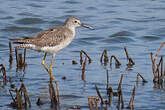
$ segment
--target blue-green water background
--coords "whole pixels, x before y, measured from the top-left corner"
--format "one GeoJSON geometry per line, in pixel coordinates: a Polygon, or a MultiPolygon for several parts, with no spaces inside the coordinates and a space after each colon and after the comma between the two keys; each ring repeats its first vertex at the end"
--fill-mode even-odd
{"type": "MultiPolygon", "coordinates": [[[[113,66],[111,70],[108,63],[107,67],[110,75],[110,84],[114,90],[116,90],[120,79],[121,74],[124,74],[123,82],[122,86],[125,104],[126,107],[129,102],[133,87],[134,88],[137,72],[141,73],[145,78],[149,82],[143,85],[141,81],[136,89],[135,104],[135,110],[140,109],[138,110],[147,109],[158,110],[165,109],[165,89],[154,88],[152,71],[150,57],[150,52],[156,52],[162,42],[165,41],[165,0],[87,0],[13,0],[0,0],[0,63],[3,63],[6,68],[8,77],[12,77],[13,81],[12,83],[19,88],[21,83],[20,78],[24,77],[24,83],[30,96],[32,104],[31,110],[42,109],[50,109],[48,85],[49,79],[48,74],[44,69],[41,64],[44,53],[40,53],[29,50],[27,52],[26,61],[27,65],[25,75],[23,71],[16,72],[16,67],[15,56],[10,70],[9,65],[9,56],[8,39],[23,36],[32,36],[44,30],[58,25],[62,25],[65,20],[68,16],[74,16],[79,17],[81,21],[94,27],[96,29],[91,31],[91,30],[80,28],[76,30],[76,37],[70,45],[56,55],[55,62],[53,68],[53,74],[58,82],[60,90],[61,106],[62,110],[74,105],[80,105],[83,110],[88,109],[88,96],[98,96],[93,85],[97,84],[103,96],[106,97],[106,69],[100,63],[100,57],[103,50],[107,48],[109,57],[114,54],[120,61],[122,65],[117,69],[113,66]],[[75,60],[79,62],[79,50],[85,50],[94,61],[86,67],[85,78],[86,82],[81,80],[81,70],[80,65],[72,65],[72,60],[75,60]],[[123,47],[126,47],[131,57],[136,63],[132,68],[132,70],[127,70],[127,61],[123,47]],[[45,103],[43,106],[38,107],[36,104],[38,97],[41,97],[45,103]],[[61,79],[65,76],[66,80],[61,79]]],[[[8,105],[12,100],[9,93],[10,83],[9,83],[4,87],[0,87],[0,108],[4,110],[9,109],[7,110],[14,109],[8,106],[8,105]]],[[[108,109],[116,109],[117,102],[117,98],[113,97],[112,106],[108,109]]],[[[51,56],[48,56],[46,62],[47,66],[50,62],[51,56]]],[[[164,55],[164,48],[160,51],[160,55],[164,55]]]]}

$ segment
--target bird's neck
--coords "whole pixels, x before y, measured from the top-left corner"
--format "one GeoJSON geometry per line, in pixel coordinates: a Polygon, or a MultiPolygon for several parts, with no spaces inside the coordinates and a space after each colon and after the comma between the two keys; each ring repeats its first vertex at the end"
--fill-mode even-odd
{"type": "Polygon", "coordinates": [[[74,36],[75,34],[75,27],[73,26],[67,25],[67,24],[63,26],[67,27],[72,33],[73,31],[74,36]]]}

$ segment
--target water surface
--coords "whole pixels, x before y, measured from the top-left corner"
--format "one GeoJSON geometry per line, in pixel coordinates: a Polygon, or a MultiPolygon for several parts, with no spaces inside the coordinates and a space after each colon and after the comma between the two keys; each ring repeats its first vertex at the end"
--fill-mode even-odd
{"type": "MultiPolygon", "coordinates": [[[[120,79],[121,74],[124,74],[123,83],[122,87],[124,96],[125,106],[128,105],[133,88],[136,83],[136,76],[138,72],[144,76],[148,82],[144,85],[140,82],[136,89],[135,104],[135,108],[140,110],[144,109],[161,110],[165,109],[165,89],[152,88],[154,85],[152,81],[153,78],[150,57],[150,52],[155,52],[159,47],[161,42],[165,41],[165,7],[164,9],[165,4],[164,0],[140,0],[136,1],[130,0],[113,0],[109,1],[105,0],[70,0],[72,1],[64,0],[55,1],[53,0],[39,0],[35,1],[31,0],[6,0],[0,2],[0,63],[3,63],[7,71],[7,76],[13,78],[13,83],[18,89],[21,85],[20,78],[23,78],[29,94],[32,104],[31,110],[36,109],[50,109],[48,85],[49,79],[48,74],[44,69],[41,64],[44,53],[39,53],[34,51],[28,50],[26,60],[27,65],[25,75],[23,71],[16,72],[16,67],[15,56],[10,70],[9,65],[9,57],[8,39],[23,36],[32,36],[48,28],[51,28],[62,24],[68,16],[74,16],[79,17],[81,21],[94,27],[96,29],[91,31],[91,30],[80,28],[76,30],[76,37],[70,45],[56,55],[55,62],[53,68],[53,74],[58,82],[60,90],[61,104],[62,109],[75,105],[80,105],[83,110],[88,110],[88,97],[97,95],[94,85],[97,84],[103,96],[106,96],[106,67],[110,74],[110,84],[114,90],[116,90],[120,79]],[[86,51],[93,60],[92,64],[87,65],[85,75],[85,82],[81,80],[81,70],[80,65],[72,65],[72,60],[75,60],[79,62],[79,54],[80,50],[86,51]],[[100,63],[100,56],[104,49],[107,49],[109,57],[114,54],[120,61],[122,65],[116,69],[113,64],[112,70],[109,66],[103,67],[100,63]],[[124,51],[124,47],[126,47],[131,57],[136,63],[130,70],[126,69],[127,60],[124,51]],[[46,102],[43,106],[39,107],[35,104],[39,96],[46,102]],[[61,79],[65,76],[66,80],[61,79]]],[[[14,108],[7,106],[12,100],[9,93],[10,83],[9,83],[4,87],[0,87],[0,108],[9,110],[14,108]]],[[[110,109],[116,109],[117,102],[117,98],[114,98],[110,109]]],[[[51,56],[48,56],[46,62],[48,66],[50,62],[51,56]]],[[[164,47],[159,55],[164,55],[164,47]]]]}

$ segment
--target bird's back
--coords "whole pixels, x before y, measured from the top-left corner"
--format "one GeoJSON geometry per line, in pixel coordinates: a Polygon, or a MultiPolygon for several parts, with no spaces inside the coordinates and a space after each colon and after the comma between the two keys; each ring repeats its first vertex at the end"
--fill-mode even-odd
{"type": "MultiPolygon", "coordinates": [[[[24,37],[16,39],[9,39],[11,40],[15,42],[15,43],[24,44],[32,44],[39,47],[50,46],[50,47],[58,45],[65,40],[69,38],[69,39],[73,39],[75,35],[75,32],[74,32],[66,27],[64,26],[58,26],[55,28],[51,28],[42,32],[41,32],[35,36],[31,37],[24,37]]],[[[24,48],[23,46],[22,48],[24,48]]]]}

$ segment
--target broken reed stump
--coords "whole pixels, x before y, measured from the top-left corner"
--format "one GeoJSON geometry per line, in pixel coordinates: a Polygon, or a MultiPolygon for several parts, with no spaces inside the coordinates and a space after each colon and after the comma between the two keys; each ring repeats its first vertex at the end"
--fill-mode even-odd
{"type": "Polygon", "coordinates": [[[108,87],[107,89],[108,99],[108,104],[111,105],[113,93],[113,91],[112,87],[108,87]]]}
{"type": "Polygon", "coordinates": [[[104,66],[106,66],[108,62],[110,60],[108,59],[108,53],[107,53],[107,50],[104,50],[100,58],[100,63],[105,65],[104,66]],[[104,60],[103,60],[103,57],[104,57],[104,60]],[[104,62],[103,62],[104,61],[104,62]]]}
{"type": "Polygon", "coordinates": [[[152,68],[154,77],[153,81],[156,79],[157,75],[158,74],[154,71],[156,71],[155,68],[155,62],[153,58],[153,53],[152,52],[150,53],[152,64],[152,68]]]}
{"type": "MultiPolygon", "coordinates": [[[[110,88],[109,87],[109,75],[108,70],[106,70],[107,78],[107,85],[106,89],[110,88]]],[[[107,91],[107,93],[108,93],[108,92],[107,91]]]]}
{"type": "MultiPolygon", "coordinates": [[[[150,55],[151,55],[152,66],[153,74],[154,77],[153,80],[154,83],[162,84],[165,73],[165,71],[163,69],[163,56],[161,56],[161,57],[158,64],[155,64],[155,60],[153,58],[153,54],[152,51],[150,55]],[[161,67],[160,68],[160,66],[161,66],[161,67]]],[[[157,57],[156,56],[156,58],[157,58],[157,57]]]]}
{"type": "Polygon", "coordinates": [[[22,82],[22,84],[19,90],[17,88],[15,89],[9,89],[9,92],[12,98],[13,102],[12,101],[10,105],[13,107],[16,107],[18,109],[24,109],[22,108],[26,109],[29,104],[29,107],[31,107],[31,103],[29,98],[28,93],[24,84],[22,82]],[[15,93],[15,98],[13,94],[13,93],[15,93]]]}
{"type": "Polygon", "coordinates": [[[87,57],[86,55],[85,60],[83,64],[82,73],[82,77],[81,75],[82,80],[85,80],[85,70],[87,62],[87,57]]]}
{"type": "Polygon", "coordinates": [[[121,87],[123,78],[123,74],[121,74],[120,81],[118,87],[118,91],[121,87]]]}
{"type": "Polygon", "coordinates": [[[74,65],[78,64],[78,62],[74,60],[72,60],[72,64],[74,65]]]}
{"type": "Polygon", "coordinates": [[[111,105],[112,98],[113,92],[112,87],[109,87],[109,75],[108,70],[106,70],[107,76],[107,87],[106,87],[108,98],[108,104],[111,105]]]}
{"type": "Polygon", "coordinates": [[[39,97],[36,103],[38,106],[43,105],[44,104],[40,97],[39,97]]]}
{"type": "Polygon", "coordinates": [[[13,60],[12,48],[12,44],[13,43],[9,42],[9,51],[10,49],[9,58],[9,63],[11,64],[13,60]]]}
{"type": "Polygon", "coordinates": [[[163,56],[161,56],[159,63],[157,65],[156,71],[157,75],[157,79],[155,78],[158,84],[162,84],[164,76],[163,67],[163,56]],[[160,68],[160,66],[161,66],[161,67],[160,68]]]}
{"type": "MultiPolygon", "coordinates": [[[[52,81],[50,81],[49,84],[49,91],[51,103],[51,107],[58,107],[57,106],[57,99],[56,92],[52,83],[52,81]]],[[[57,109],[58,108],[56,108],[56,109],[57,109]]]]}
{"type": "Polygon", "coordinates": [[[112,68],[112,61],[113,57],[115,61],[115,67],[118,68],[121,64],[117,58],[116,58],[113,54],[110,59],[110,68],[112,68]]]}
{"type": "Polygon", "coordinates": [[[17,66],[18,69],[22,69],[22,67],[24,71],[25,70],[26,64],[25,60],[26,62],[26,47],[24,50],[24,55],[22,59],[22,53],[19,53],[18,55],[18,48],[15,48],[15,53],[17,66]]]}
{"type": "Polygon", "coordinates": [[[7,79],[6,70],[3,64],[0,64],[1,69],[0,67],[0,74],[2,71],[3,77],[3,84],[6,85],[7,83],[7,79]]]}
{"type": "Polygon", "coordinates": [[[124,101],[122,89],[121,87],[123,78],[123,74],[122,73],[118,87],[118,103],[117,108],[120,109],[120,101],[122,103],[121,108],[124,108],[124,101]]]}
{"type": "Polygon", "coordinates": [[[155,62],[160,51],[163,46],[164,46],[165,42],[162,42],[158,50],[157,51],[155,56],[153,60],[155,62]]]}
{"type": "Polygon", "coordinates": [[[101,104],[105,104],[105,103],[102,97],[98,87],[97,86],[96,84],[95,86],[97,94],[101,101],[101,104]]]}
{"type": "Polygon", "coordinates": [[[134,61],[132,59],[129,55],[127,50],[125,46],[124,49],[127,57],[128,63],[128,64],[126,65],[131,66],[135,65],[134,61]]]}
{"type": "Polygon", "coordinates": [[[96,105],[95,106],[95,110],[98,110],[98,104],[99,98],[97,97],[88,97],[88,101],[90,109],[91,110],[93,110],[93,105],[96,105]],[[94,103],[95,104],[93,104],[93,103],[94,103]]]}
{"type": "Polygon", "coordinates": [[[82,54],[84,54],[88,59],[89,63],[93,62],[92,61],[91,57],[83,50],[81,50],[80,53],[80,66],[81,66],[83,62],[83,58],[82,54]]]}
{"type": "Polygon", "coordinates": [[[134,105],[135,93],[136,87],[134,86],[131,98],[129,103],[127,107],[127,109],[134,109],[134,105]]]}
{"type": "MultiPolygon", "coordinates": [[[[161,58],[158,64],[155,64],[155,62],[157,59],[159,53],[162,47],[164,46],[165,42],[162,42],[154,57],[153,59],[153,55],[152,51],[151,54],[152,68],[154,77],[153,80],[154,83],[162,84],[164,76],[165,76],[165,71],[163,71],[163,56],[161,56],[161,58]],[[160,64],[161,66],[160,71],[159,68],[160,64]]],[[[165,67],[164,68],[165,70],[165,67]]]]}
{"type": "Polygon", "coordinates": [[[30,98],[29,97],[25,86],[23,82],[19,91],[22,91],[20,92],[24,94],[25,106],[26,108],[28,105],[28,103],[30,108],[31,106],[30,98]]]}
{"type": "Polygon", "coordinates": [[[82,66],[83,65],[81,78],[83,78],[81,79],[85,81],[85,70],[87,62],[87,58],[90,64],[92,61],[92,60],[89,56],[85,51],[81,50],[80,53],[80,66],[82,66]],[[86,55],[85,56],[85,60],[83,64],[83,58],[82,54],[86,55]]]}
{"type": "Polygon", "coordinates": [[[53,84],[51,79],[49,82],[49,91],[51,103],[51,107],[52,107],[57,109],[60,103],[59,90],[59,88],[57,82],[54,80],[55,81],[56,89],[55,89],[53,84]]]}
{"type": "Polygon", "coordinates": [[[25,70],[26,62],[26,47],[24,50],[24,55],[23,66],[23,70],[25,70]]]}
{"type": "Polygon", "coordinates": [[[144,78],[139,72],[137,75],[136,81],[138,84],[139,77],[141,77],[143,83],[147,83],[148,81],[145,79],[144,78]]]}

